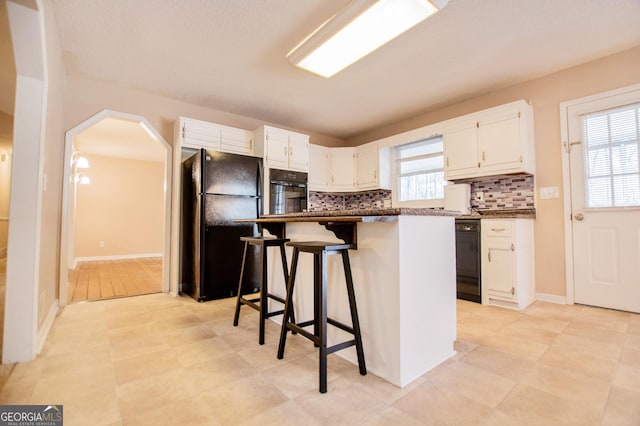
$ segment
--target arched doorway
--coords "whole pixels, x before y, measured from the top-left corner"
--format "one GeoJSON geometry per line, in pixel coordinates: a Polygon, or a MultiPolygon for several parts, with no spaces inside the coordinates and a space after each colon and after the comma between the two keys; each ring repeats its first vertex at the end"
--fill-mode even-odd
{"type": "MultiPolygon", "coordinates": [[[[69,294],[69,290],[81,292],[86,291],[75,286],[73,271],[79,259],[101,259],[106,261],[120,259],[150,257],[144,241],[136,247],[120,247],[114,251],[107,251],[114,245],[106,240],[112,237],[121,242],[128,237],[114,235],[127,230],[115,223],[107,224],[114,230],[103,237],[85,225],[91,221],[84,217],[81,222],[85,224],[82,229],[78,229],[79,210],[82,182],[91,177],[89,170],[80,168],[78,160],[82,154],[85,159],[92,156],[96,159],[121,158],[109,162],[121,164],[111,167],[136,167],[134,161],[157,160],[157,154],[142,142],[136,142],[146,138],[156,144],[159,149],[162,162],[161,215],[161,245],[160,252],[162,259],[162,281],[160,291],[169,292],[170,241],[171,147],[144,117],[110,110],[103,110],[67,132],[65,138],[65,152],[60,270],[60,302],[63,306],[75,298],[73,294],[69,294]],[[116,135],[110,142],[100,139],[97,134],[106,134],[116,135]],[[84,240],[89,240],[91,248],[84,247],[84,240]],[[88,142],[86,137],[91,133],[93,142],[88,142]],[[127,133],[132,135],[128,140],[122,140],[127,133]],[[129,163],[123,166],[123,157],[129,163]]],[[[94,289],[88,300],[137,294],[119,288],[117,283],[111,290],[107,287],[106,292],[94,289]]],[[[128,202],[113,194],[103,196],[112,198],[100,200],[107,205],[128,202]]],[[[138,178],[116,175],[113,180],[131,179],[131,189],[135,188],[138,178]]],[[[138,226],[129,224],[135,228],[129,232],[133,238],[140,238],[138,226]]],[[[93,193],[94,201],[103,195],[93,193]]],[[[121,197],[131,199],[133,192],[129,191],[129,195],[121,197]]],[[[134,201],[130,201],[132,209],[136,209],[134,201]]],[[[74,300],[82,300],[81,294],[74,300]]],[[[142,290],[138,295],[150,291],[142,290]]],[[[142,190],[140,197],[145,196],[142,190]]],[[[119,209],[127,209],[124,205],[119,209]]]]}

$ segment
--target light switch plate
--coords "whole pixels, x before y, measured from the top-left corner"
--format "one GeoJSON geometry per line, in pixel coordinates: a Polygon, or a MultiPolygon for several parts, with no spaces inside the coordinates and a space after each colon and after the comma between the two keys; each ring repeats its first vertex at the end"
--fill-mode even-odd
{"type": "Polygon", "coordinates": [[[550,199],[559,198],[559,187],[557,186],[553,186],[549,187],[543,187],[539,188],[539,192],[541,200],[542,199],[550,199]]]}

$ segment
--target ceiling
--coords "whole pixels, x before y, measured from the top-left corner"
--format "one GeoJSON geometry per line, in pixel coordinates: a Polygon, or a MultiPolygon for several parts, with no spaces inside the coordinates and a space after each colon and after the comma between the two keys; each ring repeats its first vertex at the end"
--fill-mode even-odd
{"type": "Polygon", "coordinates": [[[272,123],[344,139],[462,100],[547,74],[632,47],[640,44],[640,0],[451,0],[443,10],[332,78],[326,79],[296,68],[287,61],[286,54],[312,31],[348,2],[344,0],[52,0],[68,75],[105,81],[272,123]]]}
{"type": "Polygon", "coordinates": [[[164,147],[138,122],[125,120],[116,118],[106,117],[77,135],[74,139],[74,149],[84,154],[91,154],[105,156],[157,162],[164,162],[166,153],[164,147]]]}

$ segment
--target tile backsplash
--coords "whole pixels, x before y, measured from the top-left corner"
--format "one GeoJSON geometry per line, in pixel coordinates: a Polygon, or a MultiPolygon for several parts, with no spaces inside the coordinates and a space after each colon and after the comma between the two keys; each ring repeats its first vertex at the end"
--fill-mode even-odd
{"type": "Polygon", "coordinates": [[[327,193],[323,192],[309,191],[308,208],[309,211],[322,211],[333,210],[356,209],[379,208],[390,206],[392,196],[390,190],[374,190],[372,191],[363,191],[352,193],[327,193]]]}
{"type": "MultiPolygon", "coordinates": [[[[498,210],[529,209],[534,208],[534,175],[504,175],[477,179],[466,183],[471,183],[471,208],[479,210],[498,210]],[[476,196],[479,192],[483,192],[483,201],[476,200],[476,196]]],[[[390,190],[374,190],[349,193],[332,193],[309,191],[308,211],[319,211],[353,209],[366,209],[387,207],[391,205],[392,195],[390,190]]]]}
{"type": "Polygon", "coordinates": [[[479,179],[471,182],[471,206],[476,209],[483,210],[522,209],[530,209],[535,207],[534,202],[535,189],[534,188],[534,175],[505,175],[479,179]],[[476,195],[483,192],[483,200],[478,202],[476,195]]]}

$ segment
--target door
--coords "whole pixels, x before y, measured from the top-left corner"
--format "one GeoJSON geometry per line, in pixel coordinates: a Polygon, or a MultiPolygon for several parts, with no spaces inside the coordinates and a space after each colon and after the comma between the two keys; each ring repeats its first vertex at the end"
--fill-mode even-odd
{"type": "Polygon", "coordinates": [[[515,259],[514,246],[511,240],[507,238],[486,238],[486,249],[487,257],[486,261],[483,265],[483,274],[487,279],[482,282],[486,284],[489,294],[505,300],[513,300],[515,295],[515,259]],[[485,271],[484,266],[487,266],[485,271]]]}
{"type": "MultiPolygon", "coordinates": [[[[613,108],[609,98],[603,101],[567,107],[568,141],[571,193],[571,216],[575,302],[583,304],[635,312],[640,312],[640,198],[639,147],[640,103],[613,108]]],[[[636,101],[640,101],[640,92],[636,101]]]]}
{"type": "Polygon", "coordinates": [[[378,150],[377,146],[370,146],[363,149],[357,149],[356,160],[357,185],[359,189],[375,188],[377,184],[378,162],[378,150]]]}
{"type": "Polygon", "coordinates": [[[333,148],[330,155],[331,159],[331,183],[330,185],[332,190],[351,190],[355,189],[355,148],[333,148]]]}
{"type": "Polygon", "coordinates": [[[309,157],[308,136],[293,133],[289,135],[289,161],[288,165],[290,169],[304,171],[308,171],[309,161],[309,157]]]}
{"type": "Polygon", "coordinates": [[[289,165],[288,156],[289,143],[288,134],[284,131],[280,131],[273,129],[268,129],[266,136],[266,145],[265,160],[268,166],[276,168],[286,169],[289,165]]]}

